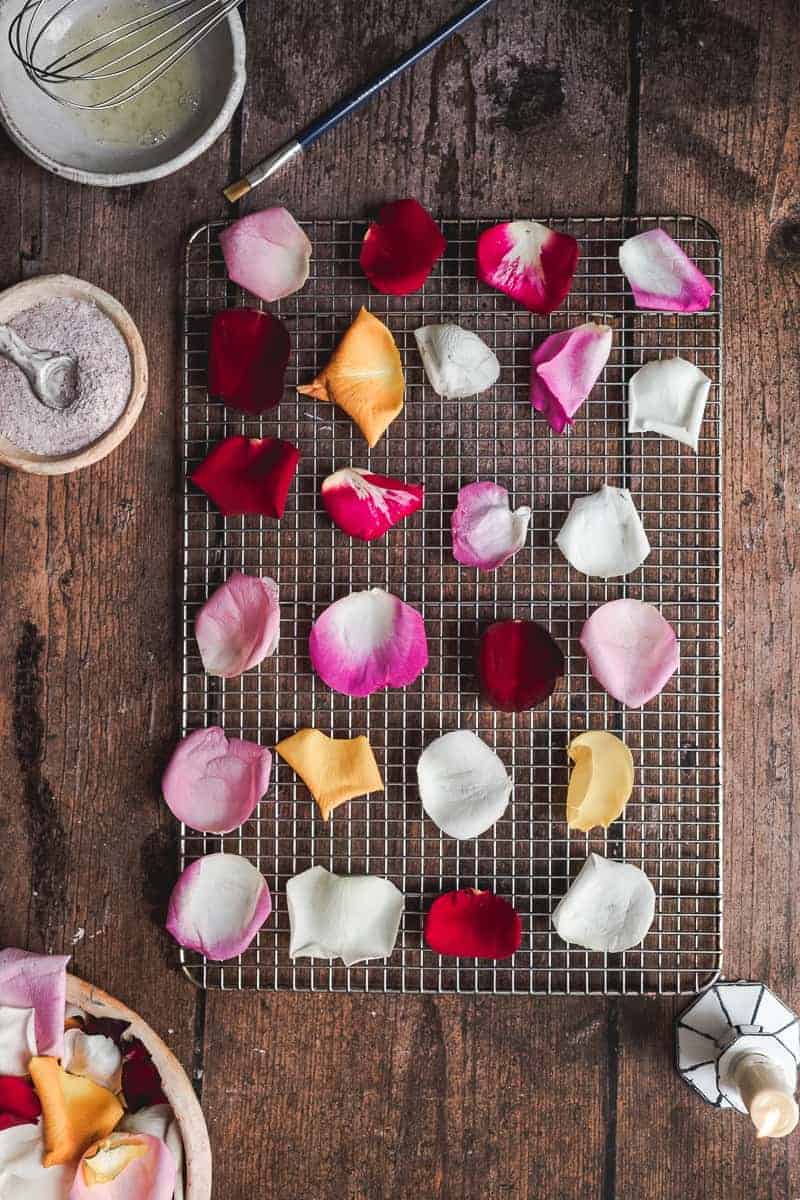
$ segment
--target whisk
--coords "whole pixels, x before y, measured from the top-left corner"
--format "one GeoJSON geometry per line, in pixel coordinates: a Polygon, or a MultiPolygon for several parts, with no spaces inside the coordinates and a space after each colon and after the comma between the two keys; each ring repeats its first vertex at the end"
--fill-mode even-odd
{"type": "Polygon", "coordinates": [[[169,0],[147,4],[142,13],[76,44],[68,44],[73,18],[86,14],[85,0],[26,0],[8,30],[11,49],[32,81],[43,91],[62,105],[83,109],[111,108],[135,99],[156,82],[241,4],[243,0],[169,0]],[[75,94],[75,85],[108,85],[111,94],[92,99],[75,94]]]}

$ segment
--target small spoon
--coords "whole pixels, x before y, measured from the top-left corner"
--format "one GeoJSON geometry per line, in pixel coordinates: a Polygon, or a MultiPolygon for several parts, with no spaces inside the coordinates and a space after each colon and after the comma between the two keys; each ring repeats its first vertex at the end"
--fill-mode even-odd
{"type": "Polygon", "coordinates": [[[33,349],[8,326],[0,323],[0,354],[16,365],[26,377],[37,399],[45,406],[55,411],[65,411],[73,404],[77,396],[77,360],[73,355],[33,349]]]}

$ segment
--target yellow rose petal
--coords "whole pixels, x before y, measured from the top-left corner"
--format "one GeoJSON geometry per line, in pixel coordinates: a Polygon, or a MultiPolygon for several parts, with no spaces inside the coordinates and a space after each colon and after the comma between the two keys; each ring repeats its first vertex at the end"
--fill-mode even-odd
{"type": "Polygon", "coordinates": [[[302,729],[275,747],[277,754],[287,762],[303,780],[316,801],[323,819],[327,820],[336,807],[355,797],[376,791],[383,791],[383,782],[371,748],[366,737],[362,736],[352,739],[337,739],[328,737],[320,731],[313,729],[302,729]]]}
{"type": "Polygon", "coordinates": [[[69,1163],[78,1159],[89,1146],[109,1135],[123,1117],[124,1109],[115,1095],[86,1077],[67,1074],[54,1057],[33,1057],[29,1065],[29,1071],[42,1108],[45,1153],[43,1163],[45,1167],[69,1163]]]}
{"type": "Polygon", "coordinates": [[[590,730],[575,737],[568,746],[568,755],[574,764],[569,783],[567,801],[567,819],[569,828],[587,832],[598,826],[606,828],[621,815],[633,789],[633,758],[627,746],[615,735],[604,731],[590,730]]]}

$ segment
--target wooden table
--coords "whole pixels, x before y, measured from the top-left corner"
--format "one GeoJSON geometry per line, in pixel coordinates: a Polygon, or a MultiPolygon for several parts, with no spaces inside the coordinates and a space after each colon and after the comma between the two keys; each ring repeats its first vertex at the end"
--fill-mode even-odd
{"type": "MultiPolygon", "coordinates": [[[[63,481],[2,473],[2,603],[0,607],[0,826],[3,836],[0,942],[73,954],[74,970],[138,1008],[195,1072],[215,1146],[216,1195],[227,1200],[413,1200],[788,1198],[800,1195],[800,1137],[757,1146],[744,1120],[700,1105],[672,1073],[670,1001],[387,998],[199,993],[182,977],[162,919],[176,868],[176,827],[159,798],[159,776],[177,735],[178,279],[184,234],[191,225],[225,213],[219,186],[448,17],[454,0],[296,0],[291,4],[249,0],[250,85],[235,126],[204,159],[169,181],[108,193],[48,177],[0,139],[0,285],[51,270],[81,275],[117,295],[139,321],[152,360],[152,390],[144,415],[129,441],[106,462],[63,481]]],[[[302,216],[365,214],[383,199],[412,194],[441,214],[687,212],[702,214],[720,230],[726,251],[726,974],[764,979],[799,1008],[800,921],[795,917],[800,841],[794,842],[793,768],[799,752],[793,662],[800,661],[797,484],[800,438],[800,28],[796,0],[538,0],[498,0],[493,8],[257,196],[255,204],[280,201],[302,216]]]]}

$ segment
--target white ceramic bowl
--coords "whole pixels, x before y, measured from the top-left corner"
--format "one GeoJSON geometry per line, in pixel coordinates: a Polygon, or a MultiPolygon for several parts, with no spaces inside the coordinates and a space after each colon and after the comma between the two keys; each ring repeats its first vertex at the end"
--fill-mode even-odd
{"type": "MultiPolygon", "coordinates": [[[[209,149],[227,128],[242,97],[246,80],[244,32],[239,14],[234,11],[189,53],[197,57],[198,76],[204,81],[198,95],[199,104],[181,132],[153,145],[116,144],[100,139],[93,127],[82,120],[79,114],[46,96],[30,79],[11,51],[8,38],[9,28],[24,0],[0,0],[0,119],[14,142],[32,159],[55,174],[74,181],[104,187],[125,186],[158,179],[178,171],[209,149]]],[[[87,5],[107,8],[107,0],[81,0],[81,17],[87,5]]]]}

